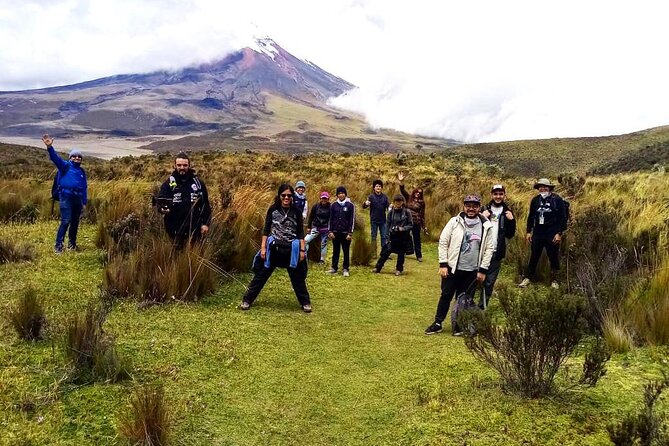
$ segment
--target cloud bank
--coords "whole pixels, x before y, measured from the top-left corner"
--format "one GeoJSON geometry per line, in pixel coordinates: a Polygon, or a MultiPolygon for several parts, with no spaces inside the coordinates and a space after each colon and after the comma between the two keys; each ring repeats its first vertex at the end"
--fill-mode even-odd
{"type": "Polygon", "coordinates": [[[669,89],[665,85],[669,77],[664,20],[669,8],[659,1],[557,2],[473,0],[469,2],[342,0],[316,2],[303,0],[224,2],[209,0],[84,1],[80,0],[26,1],[0,0],[0,66],[0,90],[16,90],[74,83],[115,74],[168,70],[213,60],[247,44],[253,35],[268,35],[293,54],[310,61],[358,86],[356,90],[331,101],[336,106],[361,112],[372,126],[474,142],[520,139],[617,134],[668,124],[669,89]]]}

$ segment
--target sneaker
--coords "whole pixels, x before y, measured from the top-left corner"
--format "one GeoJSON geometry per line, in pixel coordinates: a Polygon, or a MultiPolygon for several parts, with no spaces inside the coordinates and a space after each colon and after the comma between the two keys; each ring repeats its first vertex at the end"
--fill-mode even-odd
{"type": "Polygon", "coordinates": [[[395,272],[395,276],[399,276],[403,273],[401,271],[397,270],[395,272]]]}
{"type": "Polygon", "coordinates": [[[459,337],[463,335],[463,332],[459,330],[455,331],[453,331],[452,335],[456,337],[459,337]]]}
{"type": "Polygon", "coordinates": [[[324,265],[325,263],[325,261],[323,260],[321,260],[317,263],[320,265],[324,265]]]}
{"type": "Polygon", "coordinates": [[[348,269],[343,269],[343,277],[348,277],[350,276],[349,271],[348,269]]]}
{"type": "Polygon", "coordinates": [[[441,324],[437,322],[435,322],[429,326],[425,331],[425,334],[428,335],[439,333],[443,331],[443,328],[441,324]]]}
{"type": "Polygon", "coordinates": [[[372,268],[374,269],[371,269],[371,273],[377,274],[381,272],[376,268],[372,268]]]}
{"type": "Polygon", "coordinates": [[[54,249],[54,253],[57,255],[59,255],[63,253],[63,247],[61,246],[56,246],[54,249]]]}
{"type": "Polygon", "coordinates": [[[302,306],[303,311],[306,313],[311,313],[312,311],[312,306],[310,304],[306,304],[302,306]]]}
{"type": "Polygon", "coordinates": [[[559,289],[559,283],[555,280],[554,279],[551,283],[551,288],[558,289],[559,289]]]}
{"type": "Polygon", "coordinates": [[[418,257],[417,260],[418,262],[422,262],[423,261],[422,257],[418,257]]]}
{"type": "Polygon", "coordinates": [[[525,288],[530,285],[530,279],[528,278],[524,278],[518,285],[518,287],[523,288],[525,288]]]}
{"type": "Polygon", "coordinates": [[[242,301],[239,306],[240,309],[244,311],[249,310],[251,305],[249,302],[243,301],[242,301]]]}
{"type": "Polygon", "coordinates": [[[337,270],[333,268],[331,268],[326,271],[327,274],[331,274],[333,275],[337,273],[337,270]]]}
{"type": "Polygon", "coordinates": [[[74,252],[78,251],[78,249],[77,245],[75,245],[69,244],[67,248],[68,251],[76,251],[74,252]]]}

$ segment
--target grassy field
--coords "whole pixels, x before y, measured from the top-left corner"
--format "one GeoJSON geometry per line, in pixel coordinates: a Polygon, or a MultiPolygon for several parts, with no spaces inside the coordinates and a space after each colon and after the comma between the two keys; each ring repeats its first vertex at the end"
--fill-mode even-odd
{"type": "MultiPolygon", "coordinates": [[[[642,385],[667,362],[667,348],[648,347],[612,357],[608,373],[596,388],[539,400],[526,400],[502,393],[496,374],[468,354],[461,339],[445,334],[426,337],[422,331],[432,320],[439,291],[435,244],[427,245],[424,264],[408,258],[403,277],[394,277],[392,260],[380,275],[372,275],[366,267],[353,268],[351,278],[327,276],[322,266],[311,266],[308,281],[314,307],[312,315],[301,312],[284,271],[277,271],[249,313],[236,309],[249,277],[246,273],[224,283],[216,293],[195,304],[176,303],[139,310],[131,300],[116,303],[104,329],[115,336],[120,354],[132,363],[132,380],[116,384],[75,385],[60,381],[66,368],[59,344],[63,321],[95,298],[102,274],[99,251],[93,245],[95,228],[86,224],[82,229],[82,252],[53,256],[52,241],[57,222],[46,221],[31,225],[3,225],[0,236],[31,241],[39,252],[35,262],[0,265],[0,281],[4,284],[0,306],[7,306],[31,283],[46,301],[49,324],[49,339],[31,344],[18,341],[7,326],[0,334],[0,444],[71,445],[124,444],[117,431],[119,416],[128,410],[128,395],[141,383],[162,383],[174,417],[173,443],[187,445],[322,445],[330,444],[479,445],[609,445],[605,424],[620,419],[626,411],[639,407],[642,385]]],[[[510,281],[510,267],[500,281],[510,281]]]]}

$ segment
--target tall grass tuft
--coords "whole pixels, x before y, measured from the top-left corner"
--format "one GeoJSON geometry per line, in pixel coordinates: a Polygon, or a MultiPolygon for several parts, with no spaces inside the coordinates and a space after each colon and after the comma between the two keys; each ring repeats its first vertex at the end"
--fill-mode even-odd
{"type": "Polygon", "coordinates": [[[351,252],[351,264],[358,266],[368,266],[374,255],[375,247],[370,240],[369,236],[370,232],[361,213],[357,213],[355,221],[355,230],[352,243],[351,252]]]}
{"type": "Polygon", "coordinates": [[[36,254],[35,250],[33,246],[26,243],[17,243],[12,240],[4,240],[0,240],[0,264],[35,260],[36,254]]]}
{"type": "Polygon", "coordinates": [[[650,344],[659,345],[669,345],[669,260],[667,260],[651,279],[646,287],[639,287],[632,292],[627,303],[636,334],[650,344]]]}
{"type": "Polygon", "coordinates": [[[130,400],[130,411],[122,415],[119,426],[120,434],[133,444],[156,446],[164,446],[169,444],[169,434],[172,417],[164,393],[163,386],[141,386],[135,390],[130,400]]]}
{"type": "Polygon", "coordinates": [[[70,318],[66,325],[64,347],[66,357],[70,360],[73,367],[72,381],[86,383],[96,381],[105,381],[116,382],[129,378],[129,368],[123,359],[117,354],[114,339],[103,331],[103,326],[108,309],[102,308],[90,303],[83,314],[76,314],[70,318]]]}
{"type": "Polygon", "coordinates": [[[44,306],[42,300],[38,297],[37,292],[34,288],[28,287],[18,300],[15,306],[9,307],[7,316],[10,323],[19,337],[24,340],[34,341],[42,339],[43,329],[46,323],[44,306]]]}
{"type": "Polygon", "coordinates": [[[629,328],[621,316],[617,312],[609,311],[604,316],[602,326],[602,330],[603,336],[609,350],[613,352],[622,353],[630,352],[634,345],[634,340],[629,328]]]}

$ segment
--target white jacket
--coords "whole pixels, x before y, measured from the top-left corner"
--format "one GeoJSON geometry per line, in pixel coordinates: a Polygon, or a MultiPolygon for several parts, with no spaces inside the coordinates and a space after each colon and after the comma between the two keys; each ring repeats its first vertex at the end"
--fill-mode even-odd
{"type": "MultiPolygon", "coordinates": [[[[451,218],[442,231],[439,239],[438,252],[440,267],[448,267],[450,273],[456,270],[460,254],[461,245],[466,232],[464,220],[464,213],[451,218]]],[[[478,271],[487,274],[488,269],[496,246],[496,235],[494,229],[494,225],[487,219],[479,214],[482,224],[482,239],[479,252],[478,261],[478,271]]]]}

